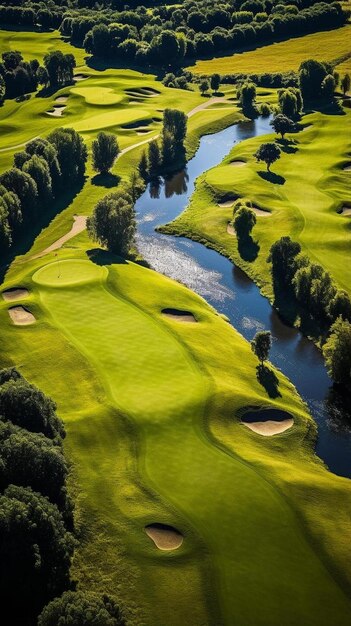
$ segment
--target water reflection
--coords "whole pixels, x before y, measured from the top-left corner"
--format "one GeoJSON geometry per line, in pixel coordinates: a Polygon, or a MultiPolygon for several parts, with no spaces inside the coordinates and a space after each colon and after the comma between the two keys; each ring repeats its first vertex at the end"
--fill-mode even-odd
{"type": "Polygon", "coordinates": [[[335,395],[330,392],[331,382],[327,374],[320,351],[294,328],[287,326],[249,278],[226,258],[198,243],[182,238],[171,237],[155,232],[155,226],[171,221],[184,210],[194,189],[195,180],[202,173],[220,162],[236,142],[255,136],[271,133],[270,118],[259,118],[251,122],[240,123],[214,135],[203,137],[197,154],[188,164],[186,169],[167,179],[158,181],[158,185],[150,185],[136,203],[138,226],[137,242],[142,255],[156,270],[181,282],[205,298],[216,308],[227,316],[233,325],[250,341],[258,330],[269,329],[273,336],[271,361],[285,373],[295,385],[308,406],[319,426],[317,453],[335,473],[351,477],[351,434],[350,423],[345,404],[335,400],[335,395]]]}

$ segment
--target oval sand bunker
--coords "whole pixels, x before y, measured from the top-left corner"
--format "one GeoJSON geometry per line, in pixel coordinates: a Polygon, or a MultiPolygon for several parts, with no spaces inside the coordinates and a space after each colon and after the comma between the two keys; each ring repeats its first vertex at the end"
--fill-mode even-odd
{"type": "Polygon", "coordinates": [[[29,294],[28,290],[24,288],[12,288],[2,292],[2,296],[5,301],[13,301],[27,297],[29,294]]]}
{"type": "Polygon", "coordinates": [[[46,265],[35,272],[32,278],[35,283],[45,286],[52,287],[67,287],[67,286],[83,284],[95,281],[100,281],[106,276],[108,272],[107,268],[96,265],[92,262],[87,260],[69,259],[63,260],[59,260],[46,265]]]}
{"type": "Polygon", "coordinates": [[[188,311],[175,309],[171,308],[166,308],[161,311],[164,316],[168,317],[177,321],[184,322],[189,322],[196,323],[197,321],[195,317],[192,313],[188,311]]]}
{"type": "Polygon", "coordinates": [[[36,320],[33,314],[21,306],[18,306],[8,309],[9,316],[15,325],[28,325],[33,324],[36,320]]]}
{"type": "Polygon", "coordinates": [[[154,523],[149,525],[144,528],[146,533],[154,543],[158,549],[165,551],[175,550],[181,546],[183,542],[183,536],[178,530],[171,526],[164,524],[158,523],[154,523]]]}
{"type": "Polygon", "coordinates": [[[293,418],[288,413],[275,409],[268,409],[264,410],[252,410],[245,413],[242,417],[242,423],[251,430],[263,436],[270,436],[284,432],[293,426],[294,422],[293,418]]]}

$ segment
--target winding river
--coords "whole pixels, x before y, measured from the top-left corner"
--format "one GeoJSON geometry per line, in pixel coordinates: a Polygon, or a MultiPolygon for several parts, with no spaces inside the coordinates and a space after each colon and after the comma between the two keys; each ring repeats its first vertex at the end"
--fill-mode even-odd
{"type": "Polygon", "coordinates": [[[169,179],[160,181],[160,186],[150,185],[136,203],[138,226],[138,247],[143,256],[154,269],[180,281],[202,296],[219,311],[227,315],[233,326],[239,330],[246,339],[251,340],[258,330],[266,329],[272,331],[273,341],[270,359],[295,385],[318,425],[318,438],[316,452],[325,462],[331,471],[339,475],[351,477],[351,424],[336,403],[330,401],[331,382],[326,371],[320,351],[297,330],[284,324],[267,299],[262,296],[257,286],[238,268],[218,253],[188,239],[164,235],[155,231],[156,227],[172,220],[184,210],[194,190],[196,178],[205,171],[220,163],[233,146],[243,140],[271,132],[270,118],[260,118],[254,121],[238,123],[220,132],[202,137],[197,154],[188,163],[186,168],[169,179]]]}

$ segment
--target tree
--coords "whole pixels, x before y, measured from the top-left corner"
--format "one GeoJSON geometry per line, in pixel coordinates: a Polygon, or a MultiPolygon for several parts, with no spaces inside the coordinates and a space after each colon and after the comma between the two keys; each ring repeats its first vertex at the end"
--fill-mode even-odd
{"type": "Polygon", "coordinates": [[[79,591],[75,592],[71,591],[66,591],[60,598],[56,598],[47,605],[43,610],[38,620],[38,626],[79,626],[125,626],[125,622],[121,614],[121,612],[114,599],[106,595],[100,595],[90,592],[79,591]]]}
{"type": "Polygon", "coordinates": [[[34,618],[48,601],[65,590],[69,583],[69,570],[73,549],[72,536],[67,531],[58,508],[45,497],[29,488],[10,485],[0,497],[0,599],[3,615],[11,615],[13,624],[34,623],[34,618]]]}
{"type": "Polygon", "coordinates": [[[17,380],[9,380],[0,387],[0,419],[11,421],[14,424],[33,432],[41,432],[46,436],[52,439],[64,436],[64,428],[62,422],[57,416],[55,412],[56,407],[55,403],[40,390],[23,379],[17,380]]]}
{"type": "Polygon", "coordinates": [[[182,146],[185,139],[187,130],[187,115],[183,112],[176,109],[165,109],[163,119],[163,132],[167,131],[171,133],[177,151],[182,146]]]}
{"type": "Polygon", "coordinates": [[[209,87],[209,81],[206,79],[204,79],[200,81],[199,85],[199,89],[202,95],[204,95],[207,91],[208,93],[209,87]]]}
{"type": "Polygon", "coordinates": [[[218,92],[221,80],[220,74],[216,73],[212,75],[210,80],[211,84],[211,88],[215,93],[218,92]]]}
{"type": "Polygon", "coordinates": [[[256,215],[253,210],[246,206],[241,206],[235,213],[233,222],[238,238],[246,239],[250,234],[253,228],[256,223],[256,215]]]}
{"type": "Polygon", "coordinates": [[[57,158],[61,173],[61,179],[63,184],[70,182],[75,182],[79,180],[84,176],[88,154],[86,145],[82,137],[74,129],[68,128],[60,128],[53,131],[48,137],[48,141],[55,147],[57,154],[57,158]]]}
{"type": "Polygon", "coordinates": [[[5,171],[0,177],[0,185],[2,185],[10,192],[16,195],[20,203],[21,211],[23,218],[27,219],[32,216],[36,209],[38,192],[36,183],[30,175],[16,168],[5,171]]]}
{"type": "Polygon", "coordinates": [[[168,130],[164,130],[162,134],[162,165],[167,166],[172,164],[174,160],[175,154],[173,138],[172,134],[168,130]]]}
{"type": "Polygon", "coordinates": [[[254,338],[251,342],[251,348],[254,353],[257,357],[260,362],[261,366],[263,366],[264,361],[268,359],[269,352],[271,348],[272,344],[272,337],[270,331],[260,331],[256,333],[254,338]]]}
{"type": "Polygon", "coordinates": [[[300,90],[296,88],[290,87],[287,89],[282,89],[278,90],[278,97],[280,112],[287,117],[291,119],[296,119],[299,115],[302,109],[303,104],[300,90]]]}
{"type": "Polygon", "coordinates": [[[0,422],[0,456],[1,460],[0,471],[0,487],[1,491],[10,484],[15,484],[19,486],[30,487],[46,496],[60,507],[64,506],[65,500],[65,482],[68,472],[68,468],[62,452],[62,448],[56,445],[49,439],[42,434],[32,433],[13,425],[9,422],[5,423],[0,422]]]}
{"type": "Polygon", "coordinates": [[[328,372],[329,374],[336,383],[347,386],[351,384],[351,323],[339,317],[334,323],[331,328],[330,335],[323,347],[323,353],[328,372]]]}
{"type": "Polygon", "coordinates": [[[335,80],[333,76],[334,75],[329,74],[323,79],[321,87],[322,89],[322,94],[325,99],[330,100],[333,98],[334,93],[336,86],[335,80]]]}
{"type": "Polygon", "coordinates": [[[307,101],[315,98],[319,98],[322,94],[322,83],[327,74],[326,68],[324,64],[312,59],[301,62],[299,70],[299,79],[300,87],[303,99],[307,101]]]}
{"type": "Polygon", "coordinates": [[[267,261],[272,263],[272,273],[274,282],[278,278],[289,284],[291,281],[296,271],[297,267],[296,257],[301,251],[301,247],[299,243],[291,240],[289,236],[284,236],[278,240],[271,246],[269,255],[267,261]]]}
{"type": "Polygon", "coordinates": [[[23,172],[29,174],[36,183],[38,194],[38,202],[42,201],[45,205],[53,198],[52,189],[52,184],[49,166],[44,158],[33,154],[23,165],[23,172]]]}
{"type": "Polygon", "coordinates": [[[67,54],[63,54],[61,50],[56,50],[50,52],[44,56],[44,65],[49,78],[50,85],[54,87],[58,85],[72,82],[73,78],[73,71],[76,65],[75,58],[71,53],[67,54]]]}
{"type": "Polygon", "coordinates": [[[61,171],[58,159],[57,151],[55,146],[47,140],[42,138],[36,138],[25,145],[25,154],[30,155],[37,155],[45,159],[49,167],[52,184],[52,187],[54,194],[59,187],[61,179],[61,171]]]}
{"type": "Polygon", "coordinates": [[[287,132],[293,132],[295,125],[293,121],[286,116],[282,114],[278,114],[270,123],[274,130],[277,134],[281,134],[282,140],[287,132]]]}
{"type": "Polygon", "coordinates": [[[158,175],[161,163],[161,157],[159,145],[156,138],[149,143],[148,148],[148,168],[151,179],[152,178],[158,175]]]}
{"type": "Polygon", "coordinates": [[[347,293],[342,290],[338,290],[328,304],[327,311],[330,318],[333,322],[339,317],[350,322],[351,322],[351,302],[349,297],[347,293]]]}
{"type": "Polygon", "coordinates": [[[340,84],[342,91],[344,95],[345,96],[350,89],[351,83],[351,79],[349,74],[347,72],[342,79],[340,84]]]}
{"type": "Polygon", "coordinates": [[[256,96],[256,85],[251,81],[245,81],[241,86],[238,91],[238,95],[240,103],[244,112],[250,112],[254,107],[256,96]]]}
{"type": "Polygon", "coordinates": [[[101,132],[97,135],[97,139],[93,141],[92,147],[93,161],[93,166],[94,170],[99,172],[106,175],[113,166],[117,158],[119,151],[118,143],[115,135],[109,133],[101,132]]]}
{"type": "Polygon", "coordinates": [[[277,145],[273,143],[263,143],[254,155],[257,161],[262,161],[266,163],[267,167],[267,171],[270,171],[270,166],[276,161],[280,158],[281,151],[277,145]]]}
{"type": "Polygon", "coordinates": [[[132,198],[127,192],[124,193],[122,192],[109,194],[99,201],[94,210],[92,217],[87,219],[87,227],[88,233],[94,241],[98,241],[101,245],[106,246],[109,251],[124,257],[128,254],[131,246],[134,240],[136,226],[135,219],[135,215],[132,198]]]}

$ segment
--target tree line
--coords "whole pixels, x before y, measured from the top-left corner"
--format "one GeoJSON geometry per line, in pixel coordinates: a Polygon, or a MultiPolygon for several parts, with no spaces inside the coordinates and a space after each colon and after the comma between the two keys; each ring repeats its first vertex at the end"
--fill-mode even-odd
{"type": "Polygon", "coordinates": [[[53,51],[45,55],[42,67],[36,59],[25,62],[20,52],[16,51],[2,53],[2,60],[0,64],[0,106],[5,99],[17,98],[34,91],[41,85],[45,88],[57,89],[66,84],[72,83],[73,79],[73,74],[76,63],[74,55],[69,53],[64,55],[61,51],[53,51]]]}
{"type": "Polygon", "coordinates": [[[92,626],[125,626],[121,612],[114,599],[107,596],[81,591],[74,591],[70,575],[70,568],[76,539],[74,535],[73,505],[67,491],[67,481],[69,465],[64,453],[63,442],[65,431],[61,419],[57,416],[55,403],[35,386],[29,383],[15,367],[0,370],[0,597],[3,618],[8,625],[17,624],[24,626],[55,626],[59,623],[92,626]]]}
{"type": "Polygon", "coordinates": [[[59,27],[63,35],[69,37],[73,43],[84,46],[87,52],[99,57],[114,58],[126,63],[155,64],[165,67],[181,65],[185,61],[210,56],[218,52],[231,51],[276,40],[341,26],[348,20],[348,12],[343,10],[339,2],[330,3],[309,1],[300,1],[294,5],[271,0],[226,0],[214,6],[209,0],[200,1],[188,0],[178,7],[168,6],[153,6],[151,13],[143,5],[115,11],[113,3],[105,3],[105,8],[100,8],[97,22],[97,11],[89,8],[89,3],[83,7],[80,3],[65,8],[56,3],[55,8],[35,10],[38,6],[31,2],[26,2],[21,6],[0,6],[0,20],[5,23],[35,27],[37,23],[43,27],[59,27]],[[48,16],[52,10],[52,19],[48,16]]]}
{"type": "Polygon", "coordinates": [[[26,144],[24,150],[14,155],[14,167],[0,175],[0,240],[3,250],[8,250],[17,243],[25,229],[31,228],[42,216],[52,203],[53,199],[58,199],[66,190],[68,186],[78,184],[84,177],[88,152],[86,146],[82,138],[74,129],[64,128],[55,129],[46,139],[35,139],[26,144]]]}

